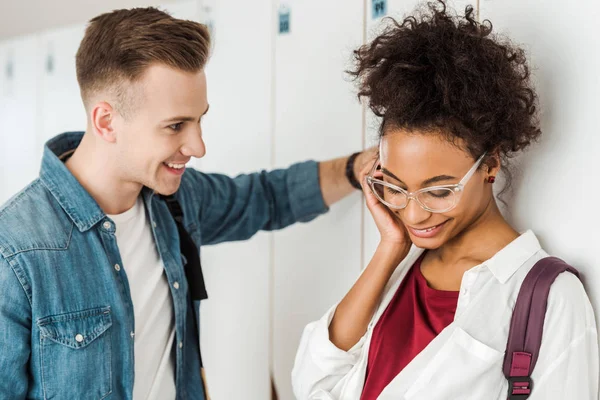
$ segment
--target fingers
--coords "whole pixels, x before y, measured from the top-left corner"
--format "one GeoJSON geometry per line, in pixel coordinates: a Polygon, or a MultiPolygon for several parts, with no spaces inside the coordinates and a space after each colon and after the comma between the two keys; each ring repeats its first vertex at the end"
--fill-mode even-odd
{"type": "Polygon", "coordinates": [[[370,163],[365,163],[361,168],[358,175],[361,182],[364,182],[372,167],[374,162],[376,161],[372,160],[370,163]]]}
{"type": "Polygon", "coordinates": [[[362,151],[358,156],[355,161],[354,168],[354,172],[358,178],[364,168],[367,168],[367,173],[377,158],[378,156],[378,147],[372,147],[362,151]]]}
{"type": "Polygon", "coordinates": [[[379,200],[374,194],[371,189],[371,188],[367,182],[367,177],[373,167],[373,163],[377,160],[372,158],[372,162],[365,165],[363,167],[359,174],[360,180],[367,205],[370,209],[371,208],[379,204],[379,200]]]}

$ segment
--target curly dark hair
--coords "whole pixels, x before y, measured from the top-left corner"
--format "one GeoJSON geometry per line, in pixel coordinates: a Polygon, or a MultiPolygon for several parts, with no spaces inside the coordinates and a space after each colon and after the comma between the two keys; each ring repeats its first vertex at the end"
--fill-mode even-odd
{"type": "Polygon", "coordinates": [[[498,153],[504,167],[510,156],[526,147],[541,134],[536,106],[539,101],[532,85],[524,51],[506,39],[492,33],[492,23],[488,20],[478,23],[472,6],[466,7],[464,16],[450,15],[444,0],[426,3],[424,11],[408,17],[401,24],[391,18],[386,19],[391,22],[379,36],[354,52],[356,67],[348,72],[359,82],[359,99],[366,97],[371,110],[382,119],[380,137],[391,129],[398,128],[414,131],[443,133],[452,143],[463,142],[473,158],[477,158],[486,151],[490,154],[498,153]]]}

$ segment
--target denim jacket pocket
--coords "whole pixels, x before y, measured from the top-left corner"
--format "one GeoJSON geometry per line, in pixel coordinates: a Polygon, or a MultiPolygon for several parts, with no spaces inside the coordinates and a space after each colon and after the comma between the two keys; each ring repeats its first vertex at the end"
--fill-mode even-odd
{"type": "Polygon", "coordinates": [[[40,319],[37,323],[40,331],[40,347],[41,371],[44,395],[44,399],[92,399],[96,400],[106,398],[112,392],[111,355],[111,341],[110,330],[112,323],[110,307],[101,307],[51,316],[40,319]]]}

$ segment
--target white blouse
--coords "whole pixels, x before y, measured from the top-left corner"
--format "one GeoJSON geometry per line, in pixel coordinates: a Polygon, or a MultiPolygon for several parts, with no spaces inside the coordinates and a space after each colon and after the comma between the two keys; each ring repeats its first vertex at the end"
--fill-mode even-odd
{"type": "MultiPolygon", "coordinates": [[[[487,261],[467,271],[463,276],[454,321],[447,327],[390,382],[377,399],[382,400],[420,399],[427,400],[507,400],[508,384],[502,372],[502,367],[512,313],[523,278],[536,262],[547,255],[532,232],[527,231],[487,261]]],[[[594,314],[589,300],[579,279],[569,273],[563,273],[555,281],[550,291],[539,358],[532,375],[533,389],[529,400],[599,400],[599,360],[597,332],[594,314]]],[[[393,297],[406,273],[422,253],[422,249],[414,248],[394,272],[384,290],[382,300],[365,334],[355,346],[347,352],[338,349],[329,339],[328,328],[335,311],[335,305],[319,320],[310,324],[305,328],[296,357],[292,378],[294,392],[298,400],[359,400],[363,389],[370,345],[373,329],[393,297]]]]}

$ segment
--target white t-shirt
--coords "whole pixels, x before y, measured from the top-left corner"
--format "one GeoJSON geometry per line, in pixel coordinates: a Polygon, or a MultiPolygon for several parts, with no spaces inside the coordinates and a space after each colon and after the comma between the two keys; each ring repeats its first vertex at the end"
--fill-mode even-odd
{"type": "Polygon", "coordinates": [[[133,395],[133,400],[152,399],[168,400],[176,398],[173,345],[175,333],[173,304],[167,279],[164,270],[164,266],[157,249],[142,198],[139,197],[134,207],[122,214],[108,216],[115,222],[117,242],[123,264],[123,268],[128,280],[134,309],[135,325],[135,341],[134,345],[135,377],[133,395]]]}

